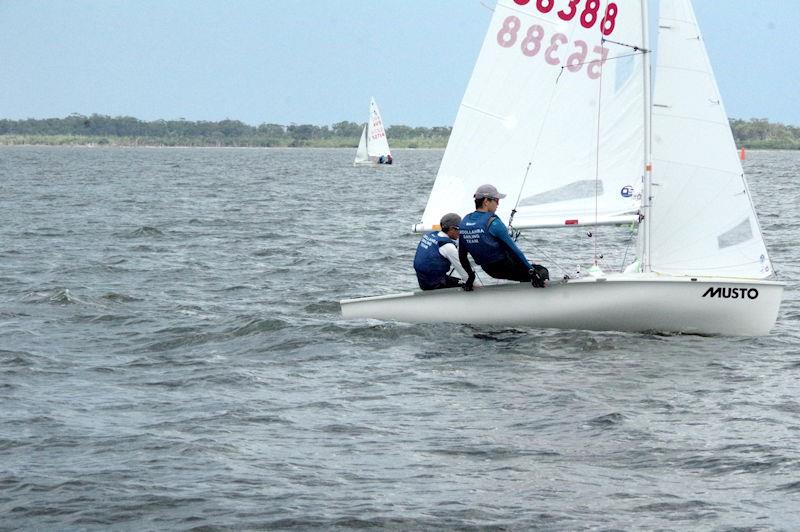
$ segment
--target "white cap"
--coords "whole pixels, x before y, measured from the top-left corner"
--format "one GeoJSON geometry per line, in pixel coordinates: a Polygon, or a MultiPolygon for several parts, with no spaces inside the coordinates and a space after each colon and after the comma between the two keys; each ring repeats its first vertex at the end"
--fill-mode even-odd
{"type": "Polygon", "coordinates": [[[475,199],[489,198],[494,199],[498,199],[505,198],[506,194],[499,193],[499,192],[495,186],[489,184],[485,184],[478,187],[474,195],[475,199]]]}

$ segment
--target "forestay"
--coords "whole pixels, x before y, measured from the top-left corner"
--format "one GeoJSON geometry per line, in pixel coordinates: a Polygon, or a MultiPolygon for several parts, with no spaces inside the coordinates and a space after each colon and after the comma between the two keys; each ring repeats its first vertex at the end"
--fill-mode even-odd
{"type": "Polygon", "coordinates": [[[711,275],[753,278],[766,278],[772,274],[772,268],[761,233],[723,104],[691,4],[688,0],[661,0],[660,5],[658,54],[653,110],[653,142],[652,213],[650,217],[651,267],[653,271],[681,275],[711,275]]]}
{"type": "Polygon", "coordinates": [[[518,200],[513,225],[518,228],[635,221],[640,202],[638,195],[644,169],[644,97],[642,67],[642,10],[638,2],[532,2],[499,0],[458,114],[443,159],[420,224],[415,229],[424,231],[438,223],[439,217],[446,212],[466,213],[473,209],[472,194],[479,185],[490,182],[508,195],[497,212],[506,221],[518,200]]]}

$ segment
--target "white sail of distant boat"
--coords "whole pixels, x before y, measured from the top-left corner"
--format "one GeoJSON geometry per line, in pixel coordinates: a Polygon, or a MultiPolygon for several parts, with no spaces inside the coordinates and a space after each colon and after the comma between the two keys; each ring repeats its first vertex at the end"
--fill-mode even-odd
{"type": "Polygon", "coordinates": [[[369,165],[385,163],[391,164],[392,159],[385,130],[383,124],[379,109],[373,98],[370,101],[369,119],[364,126],[354,161],[354,165],[369,165]]]}
{"type": "Polygon", "coordinates": [[[589,276],[555,282],[543,290],[519,283],[487,286],[471,292],[449,289],[345,300],[341,304],[344,317],[390,319],[411,322],[443,322],[630,331],[653,331],[739,335],[766,335],[775,324],[784,286],[775,279],[721,99],[690,0],[661,0],[655,92],[651,100],[647,2],[499,0],[461,106],[433,188],[417,231],[432,230],[443,213],[472,211],[472,192],[486,182],[509,194],[496,213],[516,229],[638,223],[637,259],[620,273],[605,273],[595,266],[589,276]]]}

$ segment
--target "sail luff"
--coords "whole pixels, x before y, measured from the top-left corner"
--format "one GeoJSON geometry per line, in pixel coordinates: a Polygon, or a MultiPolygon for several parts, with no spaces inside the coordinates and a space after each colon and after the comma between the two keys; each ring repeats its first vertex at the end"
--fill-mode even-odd
{"type": "MultiPolygon", "coordinates": [[[[760,223],[750,191],[749,185],[744,173],[742,171],[741,178],[750,206],[756,226],[757,233],[763,240],[763,234],[760,223]]],[[[771,276],[776,275],[770,257],[766,253],[766,248],[765,250],[765,261],[771,276]]]]}

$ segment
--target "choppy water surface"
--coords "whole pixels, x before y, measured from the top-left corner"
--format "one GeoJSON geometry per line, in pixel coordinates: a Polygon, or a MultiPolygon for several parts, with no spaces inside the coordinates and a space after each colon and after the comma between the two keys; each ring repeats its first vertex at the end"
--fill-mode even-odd
{"type": "MultiPolygon", "coordinates": [[[[398,151],[394,167],[353,168],[351,150],[93,149],[20,147],[0,149],[0,529],[114,529],[267,528],[332,529],[370,526],[403,529],[796,529],[800,520],[800,364],[798,266],[800,153],[752,152],[745,166],[776,271],[788,284],[776,329],[765,338],[723,338],[343,321],[339,314],[339,299],[412,289],[416,282],[410,265],[417,239],[407,231],[421,214],[441,156],[441,151],[398,151]]],[[[522,246],[558,273],[590,260],[592,243],[578,230],[573,233],[535,233],[522,246]]],[[[608,231],[598,235],[610,269],[622,264],[628,234],[608,231]]]]}

